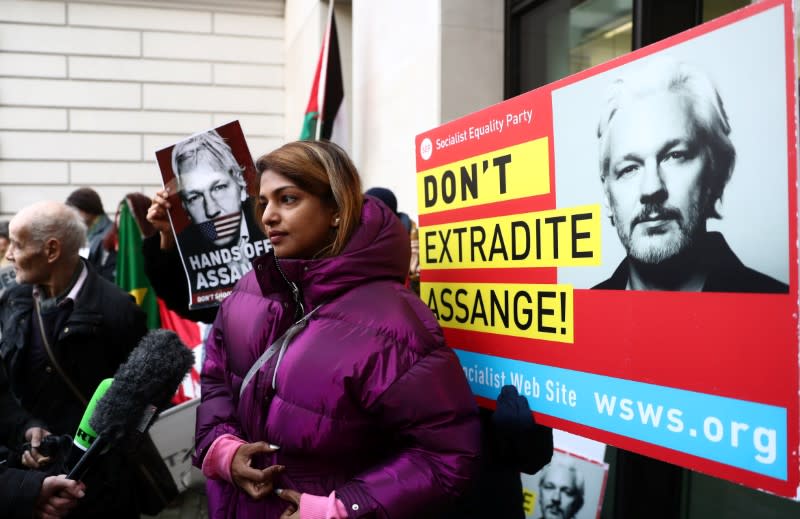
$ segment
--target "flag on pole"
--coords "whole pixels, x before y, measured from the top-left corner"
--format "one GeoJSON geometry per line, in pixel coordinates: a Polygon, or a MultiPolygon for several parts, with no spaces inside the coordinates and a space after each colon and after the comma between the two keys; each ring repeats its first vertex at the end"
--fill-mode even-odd
{"type": "MultiPolygon", "coordinates": [[[[199,384],[200,362],[202,358],[202,333],[200,324],[183,318],[167,308],[165,304],[158,298],[144,271],[144,259],[142,251],[142,231],[139,223],[134,215],[134,208],[130,199],[127,195],[118,208],[118,250],[116,270],[116,284],[134,297],[136,302],[146,314],[147,318],[146,322],[149,329],[163,328],[175,331],[181,339],[195,353],[195,365],[185,378],[171,401],[176,404],[198,397],[200,393],[199,384]]],[[[147,222],[143,220],[141,226],[146,226],[147,222]]]]}
{"type": "Polygon", "coordinates": [[[309,100],[300,137],[301,140],[313,140],[318,139],[329,140],[347,149],[349,143],[344,98],[344,90],[340,55],[335,17],[333,10],[333,1],[329,9],[329,20],[315,73],[309,100]]]}
{"type": "Polygon", "coordinates": [[[159,309],[155,293],[144,271],[141,231],[133,215],[126,197],[119,206],[117,271],[116,276],[116,284],[125,291],[133,295],[137,303],[147,315],[147,325],[149,329],[155,329],[160,327],[159,309]]]}

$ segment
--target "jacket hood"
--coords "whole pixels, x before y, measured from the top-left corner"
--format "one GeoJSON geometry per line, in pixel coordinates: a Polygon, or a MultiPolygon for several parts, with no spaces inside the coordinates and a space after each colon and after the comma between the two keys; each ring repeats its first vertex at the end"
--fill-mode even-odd
{"type": "Polygon", "coordinates": [[[394,280],[404,284],[407,275],[410,258],[410,246],[409,237],[399,219],[391,210],[371,196],[365,196],[359,224],[341,254],[331,257],[309,260],[278,258],[274,257],[274,250],[254,260],[257,281],[264,295],[275,292],[292,292],[280,271],[292,282],[297,284],[303,295],[306,311],[323,302],[334,298],[357,285],[379,280],[394,280]]]}

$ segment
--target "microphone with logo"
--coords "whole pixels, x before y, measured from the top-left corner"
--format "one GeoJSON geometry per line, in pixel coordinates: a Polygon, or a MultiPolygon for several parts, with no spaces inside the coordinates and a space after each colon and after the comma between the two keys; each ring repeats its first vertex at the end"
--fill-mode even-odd
{"type": "Polygon", "coordinates": [[[160,329],[148,332],[117,371],[113,379],[105,379],[98,386],[87,407],[74,438],[73,447],[68,461],[69,479],[82,479],[90,468],[110,449],[123,442],[134,444],[148,429],[159,412],[167,407],[176,390],[194,362],[194,355],[173,331],[160,329]]]}

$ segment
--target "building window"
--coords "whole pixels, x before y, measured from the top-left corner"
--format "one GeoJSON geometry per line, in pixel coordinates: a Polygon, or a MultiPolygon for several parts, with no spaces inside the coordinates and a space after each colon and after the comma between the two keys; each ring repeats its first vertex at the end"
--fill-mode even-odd
{"type": "Polygon", "coordinates": [[[506,97],[511,97],[544,85],[631,51],[632,47],[632,22],[633,0],[548,0],[544,1],[518,0],[509,0],[507,12],[507,66],[506,97]]]}

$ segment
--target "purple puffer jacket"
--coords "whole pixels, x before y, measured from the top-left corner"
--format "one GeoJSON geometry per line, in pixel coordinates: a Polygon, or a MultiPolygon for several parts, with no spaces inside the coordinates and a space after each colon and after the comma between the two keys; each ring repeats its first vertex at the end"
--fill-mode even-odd
{"type": "MultiPolygon", "coordinates": [[[[335,491],[351,518],[423,518],[451,501],[467,487],[476,470],[480,438],[477,408],[456,356],[444,343],[442,332],[429,308],[403,284],[409,260],[409,240],[400,221],[385,206],[366,196],[360,223],[341,256],[314,260],[276,260],[271,253],[254,261],[254,270],[245,276],[222,305],[206,344],[202,378],[202,400],[197,413],[195,465],[200,466],[212,441],[227,432],[250,442],[264,441],[281,446],[279,451],[254,461],[254,466],[284,465],[286,469],[275,486],[323,496],[335,491]],[[287,279],[299,287],[306,313],[321,305],[285,351],[264,364],[239,398],[243,378],[260,355],[294,323],[296,306],[287,279]]],[[[209,479],[207,486],[211,518],[277,519],[288,504],[273,495],[256,502],[227,482],[209,479]]]]}

